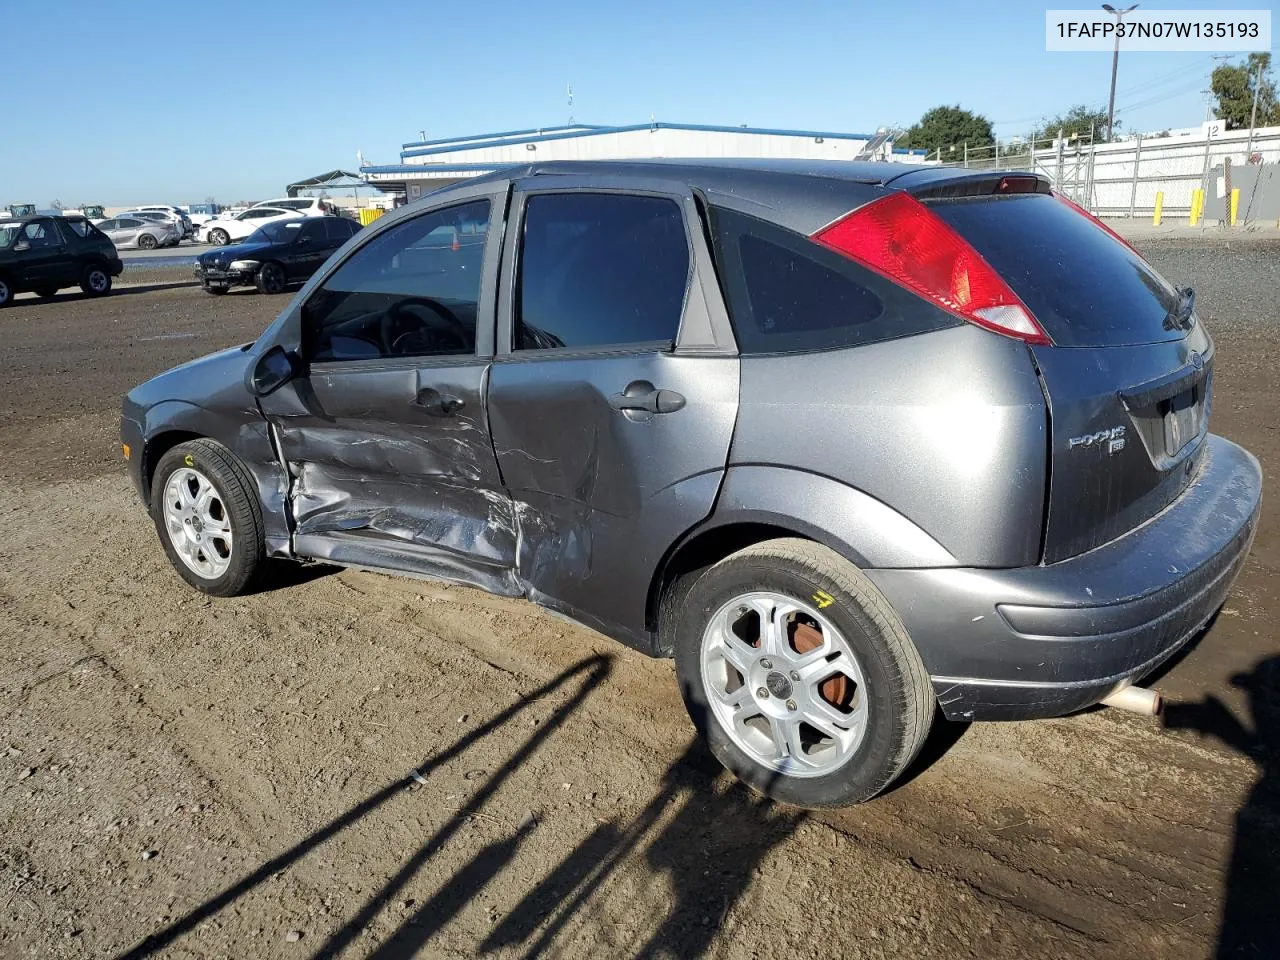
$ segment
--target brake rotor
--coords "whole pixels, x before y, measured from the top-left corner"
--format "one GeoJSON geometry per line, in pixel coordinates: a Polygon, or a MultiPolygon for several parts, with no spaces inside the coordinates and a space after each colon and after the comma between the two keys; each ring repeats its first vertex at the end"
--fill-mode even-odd
{"type": "MultiPolygon", "coordinates": [[[[853,693],[852,684],[847,676],[842,673],[836,673],[819,685],[819,691],[824,700],[840,709],[847,709],[853,693]]],[[[803,654],[819,648],[823,645],[823,637],[821,631],[811,624],[798,620],[792,623],[791,644],[796,653],[803,654]]]]}

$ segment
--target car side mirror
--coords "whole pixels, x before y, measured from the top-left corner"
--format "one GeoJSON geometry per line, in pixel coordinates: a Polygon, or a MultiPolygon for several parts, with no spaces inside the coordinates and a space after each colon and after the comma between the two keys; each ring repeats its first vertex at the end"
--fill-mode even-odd
{"type": "Polygon", "coordinates": [[[260,356],[254,368],[250,384],[251,392],[260,397],[267,396],[296,376],[300,367],[300,361],[296,354],[286,350],[277,344],[260,356]]]}
{"type": "Polygon", "coordinates": [[[13,248],[14,252],[23,252],[29,250],[31,245],[27,240],[20,240],[14,244],[13,248]]]}

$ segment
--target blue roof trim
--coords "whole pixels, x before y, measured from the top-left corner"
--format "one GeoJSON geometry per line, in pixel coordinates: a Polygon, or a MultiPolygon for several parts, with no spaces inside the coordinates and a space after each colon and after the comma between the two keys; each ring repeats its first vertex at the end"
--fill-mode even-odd
{"type": "Polygon", "coordinates": [[[556,125],[503,132],[409,142],[402,144],[402,149],[407,149],[447,144],[454,144],[465,145],[478,140],[500,139],[528,135],[534,135],[548,131],[588,130],[599,129],[601,125],[577,123],[569,125],[556,125]]]}
{"type": "Polygon", "coordinates": [[[924,149],[896,148],[892,150],[892,154],[913,155],[925,155],[929,152],[924,149]]]}
{"type": "Polygon", "coordinates": [[[409,164],[373,165],[361,167],[361,175],[409,173],[422,174],[440,172],[489,172],[500,169],[528,165],[514,162],[499,162],[487,164],[409,164]]]}
{"type": "Polygon", "coordinates": [[[605,134],[631,132],[653,129],[659,129],[816,138],[858,141],[870,141],[875,134],[864,134],[770,128],[656,122],[615,126],[600,126],[580,125],[585,129],[563,128],[549,132],[535,130],[527,132],[532,135],[505,134],[489,135],[489,139],[457,140],[447,141],[452,145],[415,147],[406,144],[400,155],[403,160],[413,157],[455,152],[461,150],[513,145],[577,138],[605,134]]]}

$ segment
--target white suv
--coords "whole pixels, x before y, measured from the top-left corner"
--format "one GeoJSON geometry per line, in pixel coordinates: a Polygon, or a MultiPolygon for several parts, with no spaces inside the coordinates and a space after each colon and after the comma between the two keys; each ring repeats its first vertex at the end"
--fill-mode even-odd
{"type": "Polygon", "coordinates": [[[256,207],[270,207],[293,210],[305,216],[322,216],[332,214],[332,207],[321,198],[315,197],[292,197],[265,201],[252,205],[256,207]]]}

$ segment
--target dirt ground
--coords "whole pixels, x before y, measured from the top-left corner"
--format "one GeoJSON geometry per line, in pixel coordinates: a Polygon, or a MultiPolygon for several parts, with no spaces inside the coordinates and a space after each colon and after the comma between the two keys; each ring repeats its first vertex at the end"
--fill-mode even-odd
{"type": "MultiPolygon", "coordinates": [[[[652,661],[530,607],[460,588],[362,573],[291,569],[253,597],[213,601],[189,590],[170,569],[117,457],[117,401],[134,382],[191,357],[253,337],[284,304],[246,291],[215,299],[184,287],[123,289],[106,299],[20,300],[0,314],[0,957],[624,957],[1179,957],[1280,956],[1280,640],[1276,634],[1280,540],[1275,508],[1267,506],[1251,558],[1224,609],[1203,638],[1155,684],[1173,701],[1165,724],[1106,709],[1048,722],[939,726],[913,774],[886,796],[857,808],[811,815],[761,801],[730,781],[693,741],[668,662],[652,661]]],[[[1277,489],[1280,245],[1161,243],[1147,252],[1174,281],[1193,284],[1218,348],[1214,429],[1254,450],[1277,489]]]]}

